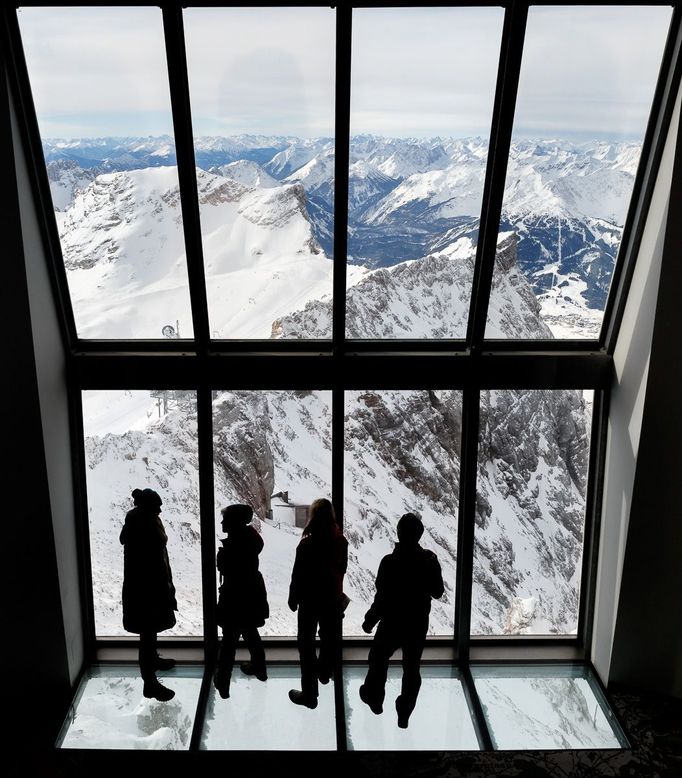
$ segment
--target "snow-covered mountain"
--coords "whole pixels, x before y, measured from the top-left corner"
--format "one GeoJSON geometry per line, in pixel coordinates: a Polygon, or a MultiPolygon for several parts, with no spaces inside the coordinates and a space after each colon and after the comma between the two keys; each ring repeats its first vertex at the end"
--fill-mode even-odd
{"type": "MultiPolygon", "coordinates": [[[[79,333],[83,337],[159,338],[163,325],[178,322],[182,337],[192,336],[192,327],[180,203],[176,168],[167,166],[101,174],[83,189],[76,189],[73,203],[59,218],[63,254],[79,333]]],[[[299,184],[278,184],[248,163],[228,164],[229,178],[198,169],[197,176],[211,329],[215,337],[269,337],[273,318],[296,310],[310,300],[331,293],[332,263],[325,257],[315,239],[307,213],[304,192],[299,184]]]]}
{"type": "MultiPolygon", "coordinates": [[[[472,628],[474,634],[572,633],[577,627],[588,439],[589,409],[580,391],[539,391],[482,393],[472,628]]],[[[396,521],[406,510],[420,513],[426,529],[422,544],[436,552],[444,572],[447,593],[432,608],[431,633],[453,634],[462,403],[460,391],[365,391],[347,392],[345,414],[345,531],[350,544],[345,590],[352,599],[343,624],[346,634],[361,634],[361,623],[374,592],[374,577],[381,557],[393,548],[396,521]]],[[[178,595],[179,613],[174,635],[202,633],[196,420],[191,404],[175,405],[160,419],[150,393],[88,392],[85,398],[86,456],[97,631],[101,634],[121,634],[120,595],[123,557],[118,535],[134,486],[146,485],[159,491],[163,500],[162,516],[169,538],[169,553],[178,595]],[[104,424],[96,414],[109,418],[104,424]]],[[[249,502],[259,517],[254,521],[266,544],[260,561],[272,609],[264,634],[295,635],[295,617],[286,606],[289,581],[300,530],[282,520],[273,495],[285,491],[291,504],[308,505],[314,498],[331,494],[331,400],[329,393],[308,391],[218,392],[214,400],[215,514],[227,503],[249,502]]]]}
{"type": "MultiPolygon", "coordinates": [[[[475,259],[475,247],[469,238],[460,238],[437,254],[368,272],[361,276],[354,276],[355,283],[348,288],[346,300],[347,337],[355,339],[372,338],[380,339],[403,338],[463,339],[466,334],[475,259]]],[[[489,316],[489,335],[501,338],[511,325],[524,338],[550,339],[553,335],[540,317],[540,305],[517,265],[517,241],[514,233],[502,233],[496,258],[495,293],[491,301],[489,316]]],[[[330,337],[333,301],[326,299],[309,301],[303,309],[275,320],[272,327],[272,337],[284,339],[319,338],[330,337]]]]}
{"type": "MultiPolygon", "coordinates": [[[[542,318],[556,337],[597,337],[640,152],[639,144],[592,142],[578,144],[561,140],[520,141],[512,143],[500,231],[518,234],[518,264],[540,301],[542,318]]],[[[487,140],[480,138],[402,139],[359,136],[351,138],[349,180],[349,262],[364,268],[377,269],[438,254],[463,237],[476,242],[487,156],[487,140]]],[[[334,144],[330,138],[307,139],[242,135],[228,138],[202,137],[194,139],[198,168],[242,185],[254,196],[263,196],[263,190],[300,185],[303,190],[301,213],[311,230],[314,241],[329,259],[333,254],[334,144]]],[[[168,167],[176,162],[172,137],[154,138],[109,138],[66,141],[46,140],[44,145],[58,221],[70,230],[93,231],[103,228],[94,210],[75,210],[79,226],[67,217],[77,198],[99,174],[168,167]]],[[[253,256],[254,245],[237,230],[229,230],[233,249],[244,257],[253,256]]],[[[169,235],[154,234],[162,251],[171,243],[177,259],[180,254],[172,228],[169,235]]],[[[89,324],[95,310],[87,310],[79,319],[88,333],[96,331],[89,324]]],[[[212,324],[212,329],[227,337],[240,337],[241,330],[230,332],[212,324]]],[[[500,337],[524,337],[521,331],[504,330],[500,337]]],[[[276,288],[278,267],[266,270],[276,288]]],[[[245,290],[244,299],[259,299],[250,288],[245,290]]],[[[141,206],[137,218],[149,218],[149,212],[141,206]]],[[[267,326],[252,328],[267,337],[267,326]]],[[[255,291],[263,295],[263,276],[255,291]]],[[[280,294],[275,290],[268,298],[268,305],[280,294]]],[[[177,318],[185,313],[178,302],[177,318]]],[[[308,299],[321,296],[319,288],[308,299]]],[[[104,241],[94,238],[106,252],[104,241]]]]}
{"type": "MultiPolygon", "coordinates": [[[[580,391],[483,392],[482,396],[473,617],[473,633],[571,633],[577,624],[590,409],[580,391]]],[[[371,391],[347,392],[345,415],[345,530],[351,546],[346,589],[351,601],[344,623],[347,634],[359,634],[365,611],[373,596],[374,577],[380,558],[391,550],[398,516],[407,511],[418,511],[427,527],[423,543],[439,556],[446,580],[446,596],[434,606],[431,629],[436,635],[453,633],[462,402],[459,391],[371,391]]],[[[94,392],[85,394],[86,451],[98,627],[104,633],[120,633],[119,594],[122,559],[114,516],[124,516],[133,486],[148,485],[162,492],[171,559],[181,597],[178,634],[195,634],[201,622],[201,588],[198,573],[199,534],[195,411],[187,397],[173,399],[164,415],[146,393],[94,392]]],[[[291,505],[309,505],[313,498],[331,493],[331,400],[329,393],[312,391],[221,391],[214,397],[215,510],[232,501],[252,504],[266,545],[261,559],[272,608],[266,634],[294,634],[294,616],[286,607],[287,587],[300,530],[281,519],[287,504],[277,506],[272,496],[285,492],[291,505]]],[[[428,327],[437,328],[440,316],[455,316],[451,295],[457,272],[473,273],[472,247],[461,242],[442,254],[371,272],[350,289],[351,310],[379,321],[389,317],[387,310],[375,308],[387,299],[428,301],[418,313],[428,327]]],[[[500,325],[528,328],[529,337],[551,337],[539,316],[539,306],[516,263],[515,236],[503,236],[498,254],[498,283],[508,304],[500,313],[500,325]]],[[[329,325],[330,309],[323,303],[310,303],[301,310],[272,324],[274,333],[320,338],[329,325]]],[[[459,320],[465,321],[463,301],[459,320]]]]}

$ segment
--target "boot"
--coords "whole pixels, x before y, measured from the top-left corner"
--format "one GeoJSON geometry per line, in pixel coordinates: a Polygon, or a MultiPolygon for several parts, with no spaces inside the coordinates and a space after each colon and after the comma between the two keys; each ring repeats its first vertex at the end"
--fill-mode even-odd
{"type": "Polygon", "coordinates": [[[381,714],[383,712],[383,708],[382,703],[372,698],[367,691],[367,688],[364,684],[359,687],[359,695],[362,701],[369,706],[373,713],[377,715],[381,714]]]}
{"type": "Polygon", "coordinates": [[[161,701],[170,701],[175,695],[174,691],[164,686],[154,677],[153,679],[145,680],[143,688],[143,696],[146,698],[152,698],[161,701]]]}
{"type": "Polygon", "coordinates": [[[268,677],[265,666],[260,667],[249,661],[244,663],[240,664],[240,669],[246,676],[254,676],[261,681],[266,681],[268,677]]]}
{"type": "Polygon", "coordinates": [[[307,697],[301,690],[290,690],[288,694],[290,700],[295,704],[305,706],[311,709],[315,709],[318,705],[318,701],[316,697],[307,697]]]}
{"type": "Polygon", "coordinates": [[[162,658],[157,652],[155,662],[155,670],[169,670],[175,667],[176,663],[176,660],[169,658],[162,658]]]}
{"type": "Polygon", "coordinates": [[[409,719],[411,712],[412,711],[406,712],[404,708],[401,703],[401,696],[398,696],[395,701],[395,705],[398,716],[398,727],[405,729],[408,727],[409,719]]]}
{"type": "Polygon", "coordinates": [[[226,699],[230,697],[230,675],[225,673],[224,671],[218,670],[215,675],[214,680],[214,684],[222,699],[226,699]]]}

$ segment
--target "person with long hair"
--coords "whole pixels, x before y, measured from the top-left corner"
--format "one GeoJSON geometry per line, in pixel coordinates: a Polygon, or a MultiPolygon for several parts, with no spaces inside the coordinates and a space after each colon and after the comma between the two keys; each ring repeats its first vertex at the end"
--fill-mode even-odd
{"type": "Polygon", "coordinates": [[[288,602],[291,611],[297,611],[297,643],[299,652],[301,672],[301,690],[290,689],[289,697],[292,702],[312,709],[318,707],[318,681],[324,684],[329,682],[338,663],[341,646],[341,625],[344,604],[343,581],[347,566],[348,544],[337,523],[333,506],[329,500],[322,498],[314,501],[310,508],[310,517],[297,548],[292,574],[288,602]],[[319,659],[316,653],[315,641],[319,627],[320,650],[319,659]]]}
{"type": "Polygon", "coordinates": [[[119,539],[124,548],[124,575],[122,595],[123,626],[126,631],[139,634],[139,665],[144,684],[143,696],[166,702],[174,697],[175,692],[161,684],[156,677],[156,671],[170,669],[176,664],[173,659],[159,657],[157,650],[157,634],[174,626],[176,622],[175,612],[177,608],[174,585],[166,546],[168,540],[160,515],[162,502],[158,493],[150,488],[133,490],[132,495],[135,507],[126,514],[124,525],[119,539]]]}

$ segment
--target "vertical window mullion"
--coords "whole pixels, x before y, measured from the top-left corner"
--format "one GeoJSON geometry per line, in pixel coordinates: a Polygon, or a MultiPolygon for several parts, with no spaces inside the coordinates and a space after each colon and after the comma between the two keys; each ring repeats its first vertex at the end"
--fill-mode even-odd
{"type": "Polygon", "coordinates": [[[587,484],[586,507],[580,597],[577,635],[587,658],[591,655],[591,647],[600,531],[608,425],[609,394],[603,389],[594,391],[588,475],[587,484]]]}
{"type": "Polygon", "coordinates": [[[503,32],[500,60],[494,105],[480,223],[466,341],[468,348],[479,349],[484,339],[502,206],[520,72],[528,8],[528,4],[512,2],[506,11],[503,32]]]}
{"type": "Polygon", "coordinates": [[[474,542],[479,423],[480,393],[479,389],[466,387],[463,392],[462,407],[462,423],[460,487],[458,522],[455,611],[455,640],[458,658],[461,663],[467,663],[469,657],[474,542]]]}
{"type": "Polygon", "coordinates": [[[205,663],[208,667],[213,661],[217,647],[217,625],[215,613],[216,593],[216,584],[215,561],[216,553],[215,534],[213,426],[212,409],[212,391],[209,386],[201,385],[197,393],[197,419],[200,503],[200,518],[202,594],[203,607],[205,663]]]}
{"type": "Polygon", "coordinates": [[[162,8],[171,102],[173,119],[176,154],[189,286],[195,342],[198,354],[207,354],[210,337],[204,264],[200,222],[193,137],[184,31],[181,5],[171,4],[162,8]]]}
{"type": "Polygon", "coordinates": [[[332,333],[334,354],[338,357],[344,349],[346,322],[346,280],[349,160],[350,130],[351,60],[352,30],[352,9],[340,3],[336,11],[336,70],[335,93],[335,157],[334,180],[334,251],[333,284],[333,318],[332,333]]]}
{"type": "MultiPolygon", "coordinates": [[[[332,398],[332,501],[342,528],[344,524],[344,378],[343,363],[345,348],[346,310],[346,282],[350,116],[351,49],[352,41],[352,9],[340,3],[336,9],[335,147],[334,194],[333,319],[332,324],[333,356],[334,360],[332,398]]],[[[345,703],[343,675],[342,643],[339,647],[334,676],[335,720],[338,751],[347,750],[345,703]]]]}
{"type": "Polygon", "coordinates": [[[86,661],[91,661],[95,657],[97,641],[94,607],[94,596],[92,574],[92,560],[90,544],[90,533],[87,486],[82,396],[82,390],[71,377],[68,381],[68,396],[73,466],[74,500],[76,535],[79,551],[79,568],[80,590],[82,599],[83,633],[85,637],[85,653],[86,661]]]}

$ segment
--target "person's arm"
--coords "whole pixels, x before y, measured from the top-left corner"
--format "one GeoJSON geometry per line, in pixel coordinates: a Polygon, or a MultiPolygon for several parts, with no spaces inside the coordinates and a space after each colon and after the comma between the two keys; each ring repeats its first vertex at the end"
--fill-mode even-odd
{"type": "Polygon", "coordinates": [[[389,557],[384,557],[380,563],[376,579],[376,593],[372,604],[366,614],[362,626],[364,632],[370,633],[378,622],[384,615],[384,608],[388,585],[390,562],[389,557]]]}
{"type": "Polygon", "coordinates": [[[301,544],[300,542],[296,550],[296,555],[293,568],[289,590],[288,602],[289,610],[296,611],[300,601],[299,597],[300,581],[301,555],[301,544]]]}
{"type": "Polygon", "coordinates": [[[440,598],[444,593],[444,585],[441,566],[436,555],[432,553],[429,562],[429,592],[432,598],[440,598]]]}

